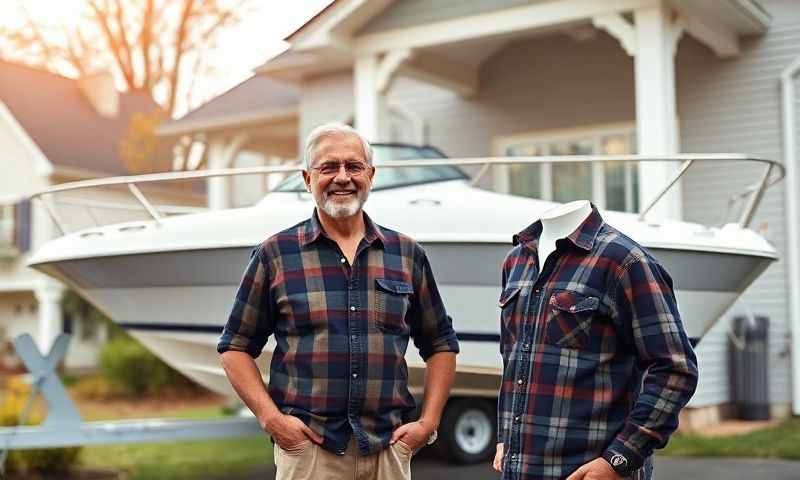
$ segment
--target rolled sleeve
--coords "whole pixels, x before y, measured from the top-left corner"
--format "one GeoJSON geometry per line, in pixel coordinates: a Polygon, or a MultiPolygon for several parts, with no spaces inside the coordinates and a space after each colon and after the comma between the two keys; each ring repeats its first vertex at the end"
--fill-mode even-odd
{"type": "Polygon", "coordinates": [[[259,247],[253,251],[236,294],[231,311],[217,346],[217,352],[222,353],[229,350],[246,352],[254,358],[258,357],[272,332],[274,327],[271,314],[269,288],[269,272],[267,266],[263,260],[263,249],[259,247]]]}
{"type": "Polygon", "coordinates": [[[681,321],[670,276],[653,258],[642,256],[627,262],[618,276],[614,292],[615,321],[623,338],[636,352],[640,369],[643,373],[642,388],[622,430],[617,435],[606,451],[625,455],[634,467],[639,467],[652,453],[654,449],[665,446],[670,436],[678,426],[678,414],[690,399],[696,389],[698,378],[697,360],[681,321]]]}
{"type": "Polygon", "coordinates": [[[414,257],[414,272],[413,276],[414,290],[408,315],[409,322],[411,329],[410,334],[424,361],[435,353],[444,352],[459,353],[458,341],[452,325],[452,319],[447,314],[436,284],[427,256],[421,247],[417,247],[414,257]]]}

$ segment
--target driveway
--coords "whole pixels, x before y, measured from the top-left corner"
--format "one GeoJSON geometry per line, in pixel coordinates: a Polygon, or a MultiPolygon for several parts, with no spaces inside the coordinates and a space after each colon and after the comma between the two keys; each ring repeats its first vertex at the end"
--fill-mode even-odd
{"type": "MultiPolygon", "coordinates": [[[[722,458],[694,458],[656,457],[654,479],[660,480],[800,480],[800,462],[776,460],[765,460],[722,458]]],[[[487,465],[458,466],[443,462],[426,453],[421,453],[412,463],[412,475],[414,480],[441,480],[447,478],[461,480],[496,480],[500,476],[487,465]]],[[[250,474],[236,478],[236,480],[272,480],[274,476],[274,467],[263,466],[250,474]]]]}

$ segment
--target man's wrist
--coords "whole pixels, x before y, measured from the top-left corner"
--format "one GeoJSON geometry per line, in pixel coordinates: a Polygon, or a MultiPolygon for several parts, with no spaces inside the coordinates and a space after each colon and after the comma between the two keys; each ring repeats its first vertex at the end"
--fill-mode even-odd
{"type": "Polygon", "coordinates": [[[423,418],[418,419],[417,421],[425,430],[429,435],[438,430],[438,422],[435,422],[429,418],[423,418]]]}
{"type": "Polygon", "coordinates": [[[264,429],[270,431],[270,432],[275,430],[283,415],[281,411],[277,409],[263,414],[261,422],[264,429]]]}

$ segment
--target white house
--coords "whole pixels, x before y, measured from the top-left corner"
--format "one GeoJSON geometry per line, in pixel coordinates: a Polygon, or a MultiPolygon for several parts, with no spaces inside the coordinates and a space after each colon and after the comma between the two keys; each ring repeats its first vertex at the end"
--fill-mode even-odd
{"type": "MultiPolygon", "coordinates": [[[[336,0],[286,39],[292,47],[256,70],[258,75],[296,86],[297,144],[315,125],[332,120],[352,122],[373,140],[434,144],[451,156],[632,153],[667,154],[682,152],[743,152],[786,162],[787,179],[769,190],[753,223],[782,254],[708,334],[698,348],[702,380],[689,412],[700,423],[716,420],[730,401],[727,337],[732,315],[750,311],[769,316],[769,397],[775,417],[800,412],[800,267],[798,263],[797,157],[799,96],[796,92],[800,67],[800,10],[794,2],[775,0],[457,0],[336,0]]],[[[639,165],[551,165],[495,169],[492,187],[502,191],[563,201],[587,197],[603,208],[635,212],[676,171],[673,163],[639,165]]],[[[724,223],[730,195],[751,184],[760,172],[746,165],[694,165],[670,196],[660,203],[653,214],[708,224],[724,223]]],[[[208,151],[209,165],[234,165],[235,149],[208,151]]],[[[230,205],[226,185],[209,192],[212,206],[230,205]]],[[[235,145],[236,128],[216,135],[217,144],[235,145]]],[[[267,106],[261,117],[278,118],[289,110],[267,106]]],[[[223,94],[216,103],[229,102],[223,94]]]]}
{"type": "MultiPolygon", "coordinates": [[[[137,115],[151,115],[159,108],[145,93],[119,93],[110,74],[100,74],[75,80],[19,64],[0,61],[0,207],[0,369],[18,366],[9,341],[20,333],[31,333],[42,348],[48,348],[54,337],[63,330],[72,333],[73,339],[65,366],[71,369],[93,368],[96,364],[96,353],[105,337],[105,329],[82,318],[64,318],[61,305],[65,288],[56,281],[25,266],[27,254],[56,233],[54,226],[41,204],[24,201],[25,197],[50,185],[76,180],[131,173],[120,153],[120,142],[129,136],[132,120],[137,115]]],[[[95,207],[89,210],[84,207],[70,207],[69,203],[81,199],[65,195],[49,200],[59,202],[65,223],[73,228],[83,225],[88,221],[100,221],[113,209],[134,203],[129,192],[111,191],[91,193],[95,207]]],[[[183,204],[202,204],[205,193],[174,189],[156,192],[162,201],[183,204]]],[[[169,169],[169,161],[153,164],[154,169],[169,169]]]]}

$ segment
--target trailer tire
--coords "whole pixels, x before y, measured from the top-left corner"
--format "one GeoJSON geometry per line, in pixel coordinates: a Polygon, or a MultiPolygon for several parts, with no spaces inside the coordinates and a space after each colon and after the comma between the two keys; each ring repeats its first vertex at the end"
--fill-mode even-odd
{"type": "Polygon", "coordinates": [[[457,463],[469,464],[487,461],[494,456],[496,441],[496,413],[495,406],[487,400],[479,399],[457,399],[449,402],[443,415],[439,430],[439,436],[436,445],[438,453],[457,463]]]}

